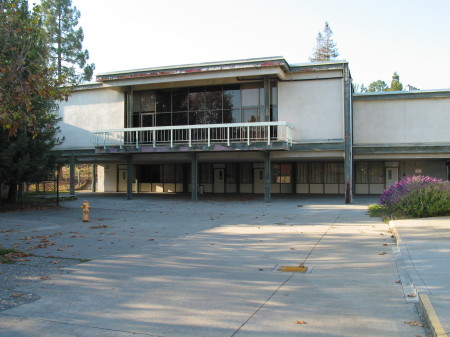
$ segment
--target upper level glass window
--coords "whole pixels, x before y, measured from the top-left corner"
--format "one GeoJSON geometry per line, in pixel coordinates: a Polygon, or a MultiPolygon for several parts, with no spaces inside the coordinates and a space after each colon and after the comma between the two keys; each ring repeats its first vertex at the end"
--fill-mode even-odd
{"type": "MultiPolygon", "coordinates": [[[[264,85],[261,81],[252,83],[210,86],[153,90],[133,92],[133,127],[140,127],[207,124],[254,122],[266,121],[264,105],[264,85]]],[[[270,120],[277,120],[277,84],[274,80],[271,84],[271,108],[270,120]]]]}

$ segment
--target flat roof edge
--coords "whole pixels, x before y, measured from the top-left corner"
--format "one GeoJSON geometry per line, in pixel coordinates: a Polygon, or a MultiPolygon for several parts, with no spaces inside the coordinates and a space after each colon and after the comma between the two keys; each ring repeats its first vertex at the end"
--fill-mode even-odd
{"type": "Polygon", "coordinates": [[[267,67],[272,67],[277,66],[289,71],[289,66],[286,60],[280,56],[273,57],[257,58],[239,60],[208,62],[203,63],[179,65],[159,67],[155,67],[121,71],[102,73],[96,76],[98,82],[110,81],[117,80],[134,78],[151,77],[192,73],[200,72],[226,70],[267,67]]]}
{"type": "Polygon", "coordinates": [[[450,97],[450,89],[433,89],[431,90],[425,90],[403,91],[380,92],[360,93],[353,93],[353,100],[380,100],[410,98],[445,98],[450,97]]]}

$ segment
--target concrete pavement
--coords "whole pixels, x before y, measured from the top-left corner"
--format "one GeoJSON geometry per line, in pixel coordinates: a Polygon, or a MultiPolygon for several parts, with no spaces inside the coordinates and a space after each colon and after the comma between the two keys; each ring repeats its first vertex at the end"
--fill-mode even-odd
{"type": "Polygon", "coordinates": [[[429,320],[429,324],[434,336],[445,337],[450,335],[450,231],[450,217],[438,217],[436,218],[412,219],[391,221],[390,224],[397,239],[397,249],[395,255],[406,294],[411,293],[411,300],[419,302],[429,320]]]}
{"type": "Polygon", "coordinates": [[[39,300],[0,312],[0,336],[184,336],[336,336],[426,336],[427,331],[421,325],[415,303],[407,300],[402,287],[394,258],[396,246],[387,224],[367,216],[367,204],[374,200],[362,199],[350,205],[344,205],[341,198],[273,198],[272,204],[264,204],[260,198],[232,196],[239,200],[224,196],[194,203],[183,197],[146,195],[127,202],[121,195],[86,194],[73,201],[64,202],[62,208],[54,210],[1,214],[0,226],[16,230],[0,234],[3,246],[20,243],[19,250],[34,247],[43,236],[54,244],[28,250],[36,254],[58,257],[92,259],[71,268],[71,273],[52,279],[34,283],[21,290],[39,295],[39,300]],[[82,224],[80,206],[84,198],[92,203],[92,222],[82,224]],[[309,268],[306,273],[278,272],[279,266],[296,266],[303,264],[309,268]]]}

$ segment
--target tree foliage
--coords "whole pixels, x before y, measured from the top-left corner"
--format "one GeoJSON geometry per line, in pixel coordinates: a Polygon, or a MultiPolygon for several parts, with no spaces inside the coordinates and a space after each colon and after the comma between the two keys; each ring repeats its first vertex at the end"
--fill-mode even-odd
{"type": "Polygon", "coordinates": [[[57,79],[62,79],[71,84],[76,84],[82,81],[91,81],[95,67],[94,63],[88,64],[89,54],[88,50],[84,49],[82,45],[84,39],[84,35],[82,27],[77,27],[80,14],[76,7],[72,7],[72,0],[42,0],[41,6],[44,17],[44,27],[47,33],[48,43],[50,47],[51,59],[51,66],[55,69],[57,79]]]}
{"type": "Polygon", "coordinates": [[[403,90],[403,86],[399,79],[399,75],[395,71],[392,76],[391,84],[389,87],[384,81],[380,80],[375,81],[370,84],[367,91],[372,92],[393,91],[401,91],[403,90]]]}
{"type": "Polygon", "coordinates": [[[30,11],[26,0],[1,0],[0,5],[0,121],[0,182],[10,186],[10,200],[14,202],[17,185],[23,182],[35,182],[47,176],[51,169],[56,157],[50,151],[59,141],[57,137],[58,130],[57,101],[68,97],[69,89],[61,86],[63,82],[53,77],[53,70],[49,65],[49,53],[38,7],[30,11]]]}
{"type": "Polygon", "coordinates": [[[385,91],[389,88],[385,81],[379,80],[369,83],[368,92],[378,92],[385,91]]]}
{"type": "Polygon", "coordinates": [[[316,45],[314,49],[313,54],[310,58],[310,61],[313,62],[328,61],[335,60],[339,55],[336,45],[333,39],[333,33],[327,21],[322,32],[319,32],[316,38],[316,45]]]}
{"type": "Polygon", "coordinates": [[[52,78],[52,69],[47,66],[48,54],[44,32],[42,28],[39,13],[35,11],[29,12],[27,1],[23,0],[1,0],[0,5],[0,120],[0,127],[8,132],[9,136],[15,136],[19,130],[26,130],[34,134],[40,130],[36,127],[38,115],[45,116],[46,107],[40,103],[48,100],[52,101],[66,99],[69,91],[57,88],[62,82],[52,78]]]}
{"type": "Polygon", "coordinates": [[[399,79],[399,74],[398,76],[397,72],[394,72],[392,76],[391,85],[388,91],[401,91],[403,90],[403,86],[399,79]]]}

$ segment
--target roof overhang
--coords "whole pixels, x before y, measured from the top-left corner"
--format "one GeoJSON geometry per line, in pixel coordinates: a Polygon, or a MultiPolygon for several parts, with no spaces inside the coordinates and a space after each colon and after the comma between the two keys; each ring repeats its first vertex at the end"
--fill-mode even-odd
{"type": "Polygon", "coordinates": [[[97,81],[109,85],[129,85],[144,84],[144,83],[186,80],[207,79],[211,77],[217,78],[224,77],[241,77],[270,75],[282,79],[285,73],[289,71],[289,65],[283,57],[270,57],[268,58],[261,58],[231,61],[215,62],[151,68],[113,72],[98,74],[96,77],[97,81]]]}

